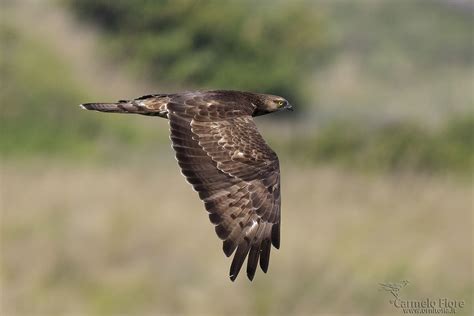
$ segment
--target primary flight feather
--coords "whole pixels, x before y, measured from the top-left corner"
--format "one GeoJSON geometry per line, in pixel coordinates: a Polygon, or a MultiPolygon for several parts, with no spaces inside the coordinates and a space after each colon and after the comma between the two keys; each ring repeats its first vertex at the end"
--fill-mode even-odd
{"type": "Polygon", "coordinates": [[[223,241],[223,252],[229,257],[235,252],[230,269],[230,279],[234,282],[247,256],[247,276],[252,281],[258,264],[265,273],[268,268],[271,245],[278,249],[280,244],[280,175],[278,158],[259,133],[252,117],[283,110],[292,110],[292,106],[284,98],[272,95],[237,91],[218,90],[163,94],[146,95],[132,100],[122,100],[115,103],[92,103],[80,104],[84,109],[115,113],[128,113],[162,117],[169,120],[172,145],[176,153],[176,158],[184,176],[198,193],[205,206],[217,234],[223,241]]]}

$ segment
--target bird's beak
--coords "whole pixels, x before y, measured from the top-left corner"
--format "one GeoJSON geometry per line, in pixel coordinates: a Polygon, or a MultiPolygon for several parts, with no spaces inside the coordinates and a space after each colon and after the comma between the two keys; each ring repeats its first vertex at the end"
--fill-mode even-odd
{"type": "Polygon", "coordinates": [[[290,111],[294,111],[293,106],[289,103],[287,103],[284,107],[285,110],[290,111]]]}

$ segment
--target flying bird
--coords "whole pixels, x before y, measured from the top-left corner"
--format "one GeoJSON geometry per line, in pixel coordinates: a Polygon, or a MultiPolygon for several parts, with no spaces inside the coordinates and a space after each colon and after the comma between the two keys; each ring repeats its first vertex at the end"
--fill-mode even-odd
{"type": "Polygon", "coordinates": [[[215,90],[165,94],[152,94],[129,100],[121,100],[115,103],[89,103],[81,104],[82,108],[101,112],[138,114],[169,119],[171,143],[183,175],[198,193],[205,206],[218,237],[223,240],[223,251],[228,258],[235,252],[230,269],[230,279],[234,282],[247,256],[247,277],[253,280],[258,264],[266,274],[268,268],[271,245],[278,249],[280,245],[280,209],[281,205],[280,190],[280,174],[278,157],[259,133],[253,117],[283,110],[294,110],[288,101],[279,96],[247,92],[226,90],[215,90]]]}

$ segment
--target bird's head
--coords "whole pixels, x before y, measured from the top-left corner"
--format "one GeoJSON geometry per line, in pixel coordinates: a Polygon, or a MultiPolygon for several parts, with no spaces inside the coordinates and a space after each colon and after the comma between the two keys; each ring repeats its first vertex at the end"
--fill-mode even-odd
{"type": "Polygon", "coordinates": [[[258,116],[270,113],[284,110],[293,111],[292,105],[285,99],[279,96],[264,94],[258,94],[258,102],[253,103],[256,107],[253,116],[258,116]]]}

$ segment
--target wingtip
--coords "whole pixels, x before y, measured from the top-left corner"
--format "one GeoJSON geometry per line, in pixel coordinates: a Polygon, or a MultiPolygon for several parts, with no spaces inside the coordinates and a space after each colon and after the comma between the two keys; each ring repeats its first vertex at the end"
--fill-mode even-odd
{"type": "Polygon", "coordinates": [[[86,104],[79,104],[79,107],[84,110],[87,110],[86,106],[84,105],[86,104]]]}
{"type": "Polygon", "coordinates": [[[276,249],[279,249],[280,247],[280,222],[277,223],[272,226],[271,235],[271,241],[273,245],[276,249]]]}
{"type": "Polygon", "coordinates": [[[226,256],[226,257],[230,257],[233,253],[235,250],[237,245],[232,241],[232,240],[228,239],[223,242],[223,251],[226,256]]]}
{"type": "Polygon", "coordinates": [[[276,249],[280,249],[280,241],[279,239],[274,241],[272,239],[272,244],[276,249]]]}
{"type": "Polygon", "coordinates": [[[231,281],[234,282],[237,276],[237,273],[236,275],[230,274],[229,276],[231,281]]]}
{"type": "Polygon", "coordinates": [[[253,281],[255,274],[256,273],[251,273],[247,272],[247,276],[250,281],[253,281]]]}

